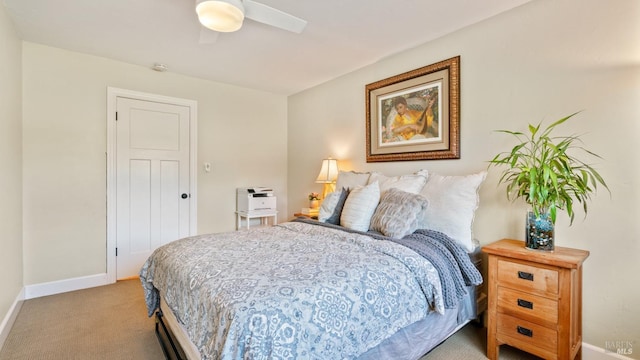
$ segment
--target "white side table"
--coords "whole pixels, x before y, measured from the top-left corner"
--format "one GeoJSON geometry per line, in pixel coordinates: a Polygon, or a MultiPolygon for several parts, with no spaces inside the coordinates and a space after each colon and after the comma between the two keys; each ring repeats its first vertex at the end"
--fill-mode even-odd
{"type": "Polygon", "coordinates": [[[237,225],[236,229],[238,230],[242,228],[242,219],[244,218],[246,222],[246,229],[250,229],[250,220],[253,218],[260,218],[260,222],[261,226],[269,225],[269,218],[273,218],[272,225],[277,224],[277,210],[260,210],[251,212],[243,211],[236,211],[237,217],[237,225]]]}

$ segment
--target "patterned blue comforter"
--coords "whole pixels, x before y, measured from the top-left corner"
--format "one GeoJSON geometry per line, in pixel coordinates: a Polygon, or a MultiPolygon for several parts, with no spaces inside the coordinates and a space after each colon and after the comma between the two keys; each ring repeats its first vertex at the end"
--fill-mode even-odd
{"type": "Polygon", "coordinates": [[[149,316],[159,307],[159,290],[199,351],[203,359],[352,359],[372,348],[404,327],[424,318],[430,311],[444,312],[443,292],[438,273],[430,262],[410,249],[394,242],[301,222],[291,222],[274,226],[226,233],[195,236],[170,243],[156,250],[140,270],[149,316]]]}

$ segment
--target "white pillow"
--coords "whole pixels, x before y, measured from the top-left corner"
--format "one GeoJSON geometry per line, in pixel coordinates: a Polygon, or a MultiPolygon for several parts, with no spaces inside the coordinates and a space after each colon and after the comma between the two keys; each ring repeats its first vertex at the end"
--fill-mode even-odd
{"type": "Polygon", "coordinates": [[[318,221],[325,222],[333,213],[340,197],[342,191],[341,189],[330,193],[324,198],[320,207],[318,217],[318,221]]]}
{"type": "Polygon", "coordinates": [[[415,174],[424,176],[425,177],[428,179],[429,174],[428,170],[424,169],[422,169],[418,171],[415,174]]]}
{"type": "Polygon", "coordinates": [[[340,218],[340,225],[350,229],[366,232],[369,228],[371,219],[380,199],[380,191],[378,183],[376,182],[363,187],[359,186],[351,190],[345,202],[340,218]]]}
{"type": "Polygon", "coordinates": [[[339,173],[336,182],[336,189],[352,189],[358,186],[367,186],[370,175],[368,172],[364,173],[352,171],[339,171],[339,173]]]}
{"type": "Polygon", "coordinates": [[[420,194],[430,201],[425,213],[423,228],[436,230],[446,234],[472,253],[475,247],[472,233],[472,229],[475,213],[479,203],[478,189],[487,176],[486,170],[475,174],[464,176],[444,176],[432,173],[420,194]]]}
{"type": "Polygon", "coordinates": [[[389,189],[393,188],[414,194],[418,194],[423,188],[427,180],[426,174],[421,171],[420,173],[398,176],[392,177],[388,177],[383,174],[376,172],[372,172],[370,177],[368,183],[372,183],[378,181],[380,187],[381,197],[389,189]]]}

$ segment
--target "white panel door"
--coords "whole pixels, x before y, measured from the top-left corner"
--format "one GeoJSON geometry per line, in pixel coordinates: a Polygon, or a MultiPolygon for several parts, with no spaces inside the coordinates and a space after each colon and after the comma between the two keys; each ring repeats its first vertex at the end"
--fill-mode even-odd
{"type": "Polygon", "coordinates": [[[190,202],[189,135],[190,117],[189,107],[142,100],[118,97],[116,106],[117,110],[116,139],[116,207],[117,279],[137,276],[141,267],[153,250],[166,243],[189,235],[190,215],[190,202]]]}

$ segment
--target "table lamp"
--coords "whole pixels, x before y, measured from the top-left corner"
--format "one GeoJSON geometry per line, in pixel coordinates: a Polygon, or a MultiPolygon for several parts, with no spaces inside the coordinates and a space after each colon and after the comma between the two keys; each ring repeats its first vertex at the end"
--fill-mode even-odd
{"type": "Polygon", "coordinates": [[[324,199],[327,195],[335,190],[335,185],[338,175],[338,169],[337,160],[329,157],[328,159],[323,159],[321,169],[319,174],[315,182],[324,184],[322,198],[324,199]]]}

